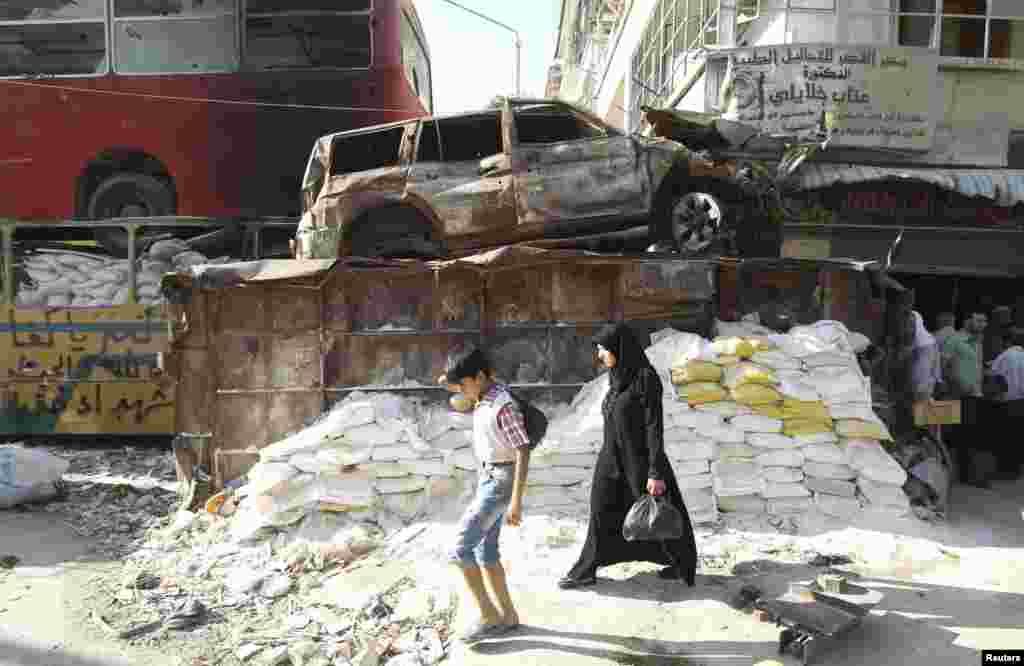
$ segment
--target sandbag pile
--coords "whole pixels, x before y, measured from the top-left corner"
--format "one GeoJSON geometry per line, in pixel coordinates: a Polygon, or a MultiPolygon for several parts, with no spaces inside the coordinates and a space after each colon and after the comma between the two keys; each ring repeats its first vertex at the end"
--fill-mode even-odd
{"type": "Polygon", "coordinates": [[[901,487],[907,476],[879,442],[892,438],[871,407],[870,384],[861,373],[853,348],[852,335],[838,322],[824,321],[780,335],[752,324],[717,322],[718,337],[711,341],[702,341],[682,332],[660,338],[652,362],[671,362],[668,372],[673,393],[693,412],[690,425],[698,436],[686,438],[677,433],[676,457],[683,456],[687,441],[701,441],[701,449],[712,448],[716,455],[710,467],[711,488],[719,510],[729,512],[785,514],[800,513],[816,508],[829,515],[849,519],[862,509],[862,505],[900,515],[910,509],[901,487]]]}
{"type": "MultiPolygon", "coordinates": [[[[18,307],[58,308],[75,307],[97,307],[128,304],[130,295],[130,262],[125,259],[79,252],[43,249],[23,257],[20,263],[23,279],[17,290],[16,303],[18,307]]],[[[153,305],[165,302],[160,292],[160,279],[164,273],[182,271],[194,266],[213,262],[201,253],[192,251],[186,243],[177,239],[156,241],[137,261],[136,272],[137,293],[139,304],[153,305]]],[[[227,257],[216,261],[216,263],[228,262],[227,257]]]]}

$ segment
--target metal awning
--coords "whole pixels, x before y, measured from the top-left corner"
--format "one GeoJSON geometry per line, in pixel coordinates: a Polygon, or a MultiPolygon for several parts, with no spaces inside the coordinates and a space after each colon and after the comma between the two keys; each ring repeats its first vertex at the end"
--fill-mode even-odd
{"type": "Polygon", "coordinates": [[[805,163],[794,176],[797,185],[804,189],[819,189],[838,184],[851,184],[889,179],[914,180],[925,182],[971,197],[984,197],[994,200],[1001,206],[1010,206],[1024,202],[1024,170],[966,170],[883,167],[845,164],[805,163]]]}

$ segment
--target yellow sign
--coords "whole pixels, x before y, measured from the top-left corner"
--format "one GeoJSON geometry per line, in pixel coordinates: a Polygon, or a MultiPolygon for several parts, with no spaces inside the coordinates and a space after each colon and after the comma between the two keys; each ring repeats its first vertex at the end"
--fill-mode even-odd
{"type": "Polygon", "coordinates": [[[175,428],[176,380],[164,373],[163,360],[169,344],[169,327],[161,308],[141,305],[126,305],[95,309],[67,309],[41,310],[7,307],[0,325],[0,398],[0,434],[72,433],[77,434],[171,434],[175,428]]]}

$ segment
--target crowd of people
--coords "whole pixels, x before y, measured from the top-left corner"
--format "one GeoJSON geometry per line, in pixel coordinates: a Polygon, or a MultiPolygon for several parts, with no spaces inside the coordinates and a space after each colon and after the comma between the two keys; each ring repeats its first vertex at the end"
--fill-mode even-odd
{"type": "Polygon", "coordinates": [[[959,400],[961,404],[961,423],[945,430],[946,438],[955,456],[961,482],[988,488],[992,480],[1015,480],[1020,476],[1024,457],[1018,442],[1009,433],[1024,422],[1024,328],[1015,327],[1011,309],[1001,305],[991,312],[991,322],[985,312],[971,312],[965,318],[960,329],[955,328],[955,316],[948,312],[937,315],[935,332],[928,331],[920,314],[912,311],[914,329],[910,353],[911,385],[915,401],[939,399],[959,400]]]}

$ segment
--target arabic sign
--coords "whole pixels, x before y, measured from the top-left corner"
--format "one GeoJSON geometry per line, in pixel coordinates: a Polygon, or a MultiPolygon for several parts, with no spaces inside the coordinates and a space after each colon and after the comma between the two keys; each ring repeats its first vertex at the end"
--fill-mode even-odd
{"type": "Polygon", "coordinates": [[[0,434],[59,433],[167,434],[175,432],[175,380],[164,373],[163,355],[169,348],[169,329],[158,308],[134,305],[96,309],[34,310],[7,307],[0,325],[0,356],[4,361],[0,369],[0,434]]]}
{"type": "Polygon", "coordinates": [[[755,125],[767,133],[815,137],[827,127],[832,129],[832,144],[862,147],[927,150],[933,145],[935,123],[933,110],[936,94],[938,57],[934,51],[919,48],[810,45],[783,46],[729,51],[726,91],[731,98],[725,117],[738,122],[755,125]]]}

